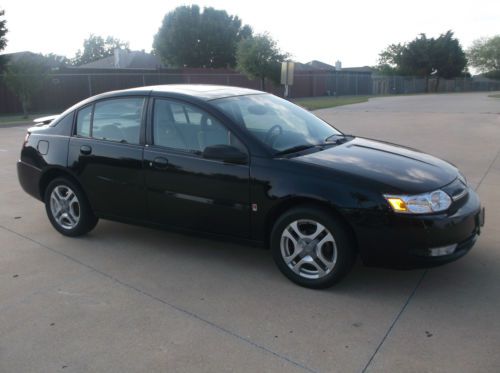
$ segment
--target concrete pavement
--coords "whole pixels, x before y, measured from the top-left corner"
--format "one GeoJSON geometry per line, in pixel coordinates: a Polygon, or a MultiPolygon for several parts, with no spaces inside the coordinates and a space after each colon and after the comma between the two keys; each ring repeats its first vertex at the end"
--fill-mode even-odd
{"type": "Polygon", "coordinates": [[[340,285],[325,291],[312,291],[295,286],[283,277],[275,267],[268,252],[248,247],[104,221],[88,236],[76,239],[60,236],[49,224],[42,204],[21,192],[14,168],[25,130],[19,127],[0,129],[0,372],[91,371],[124,372],[163,371],[189,372],[260,371],[358,372],[363,371],[498,371],[500,367],[500,247],[500,113],[500,100],[487,97],[485,93],[469,94],[404,96],[373,99],[366,103],[322,110],[317,113],[346,132],[408,145],[442,157],[459,166],[478,191],[487,209],[486,227],[472,252],[457,262],[431,270],[395,271],[357,266],[340,285]]]}

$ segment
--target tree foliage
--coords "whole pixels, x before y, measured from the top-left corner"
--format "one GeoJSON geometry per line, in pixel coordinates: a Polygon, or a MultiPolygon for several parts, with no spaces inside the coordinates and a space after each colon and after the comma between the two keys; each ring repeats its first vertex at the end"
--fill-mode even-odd
{"type": "Polygon", "coordinates": [[[433,64],[433,49],[434,39],[427,38],[425,34],[422,34],[409,43],[407,45],[403,50],[400,68],[406,74],[410,74],[420,76],[430,76],[434,69],[433,64]]]}
{"type": "Polygon", "coordinates": [[[497,77],[500,78],[500,34],[489,38],[483,38],[475,40],[467,52],[469,60],[472,66],[476,68],[481,72],[493,77],[497,77]]]}
{"type": "Polygon", "coordinates": [[[6,47],[7,41],[6,37],[5,36],[7,33],[6,23],[6,19],[4,18],[5,12],[4,10],[0,10],[0,51],[1,51],[6,47]]]}
{"type": "MultiPolygon", "coordinates": [[[[4,17],[5,11],[0,9],[0,51],[1,51],[5,48],[7,44],[7,40],[5,36],[7,34],[6,21],[4,17]]],[[[2,73],[3,72],[6,61],[5,57],[0,55],[0,73],[2,73]]]]}
{"type": "Polygon", "coordinates": [[[50,53],[42,56],[45,60],[45,63],[48,67],[53,68],[59,68],[64,67],[71,64],[71,60],[65,56],[59,55],[52,53],[50,53]]]}
{"type": "Polygon", "coordinates": [[[165,15],[161,26],[154,38],[153,49],[156,54],[160,56],[166,65],[177,67],[209,67],[213,68],[228,67],[234,67],[236,63],[236,49],[239,41],[252,35],[252,29],[247,25],[243,26],[241,20],[236,16],[230,15],[225,11],[212,8],[204,8],[202,13],[197,5],[181,6],[165,15]]]}
{"type": "Polygon", "coordinates": [[[277,46],[277,43],[267,34],[261,34],[241,40],[238,45],[236,55],[237,65],[237,69],[251,79],[261,79],[261,89],[265,89],[266,78],[278,84],[280,80],[280,75],[281,63],[288,57],[288,53],[282,53],[277,46]]]}
{"type": "Polygon", "coordinates": [[[21,101],[24,116],[27,117],[28,111],[32,101],[33,96],[40,91],[47,76],[47,69],[48,69],[45,58],[43,56],[35,54],[26,54],[8,63],[4,76],[5,83],[21,101]]]}
{"type": "Polygon", "coordinates": [[[452,31],[448,31],[437,38],[429,38],[424,34],[420,35],[412,41],[406,44],[391,44],[387,49],[380,53],[378,70],[383,73],[389,73],[401,75],[411,75],[428,77],[432,75],[439,78],[451,78],[462,75],[467,63],[466,55],[452,31]]]}
{"type": "Polygon", "coordinates": [[[397,74],[398,73],[403,75],[401,71],[398,70],[402,64],[402,60],[403,52],[405,51],[406,45],[400,43],[389,45],[386,50],[382,51],[379,55],[379,64],[376,68],[379,72],[385,75],[397,74]]]}
{"type": "Polygon", "coordinates": [[[443,34],[442,34],[432,42],[432,55],[433,69],[435,70],[436,76],[446,79],[462,76],[466,70],[467,62],[466,55],[459,42],[454,36],[453,32],[450,30],[443,34]]]}
{"type": "Polygon", "coordinates": [[[103,37],[92,34],[83,42],[83,49],[78,50],[75,57],[72,61],[74,65],[80,65],[89,63],[113,55],[116,48],[129,50],[129,43],[120,40],[111,36],[103,37]]]}

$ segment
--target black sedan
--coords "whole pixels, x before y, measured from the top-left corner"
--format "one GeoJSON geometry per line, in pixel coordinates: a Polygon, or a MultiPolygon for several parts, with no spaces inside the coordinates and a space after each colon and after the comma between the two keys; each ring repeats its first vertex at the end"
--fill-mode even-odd
{"type": "Polygon", "coordinates": [[[445,161],[409,148],[344,134],[307,111],[289,102],[262,92],[234,87],[182,85],[148,87],[105,93],[80,102],[50,122],[28,129],[17,168],[20,182],[26,192],[45,203],[48,218],[56,230],[67,236],[79,236],[92,230],[100,218],[231,238],[270,248],[277,265],[288,278],[301,285],[314,288],[328,287],[341,279],[351,268],[358,254],[366,265],[411,268],[445,263],[463,256],[474,244],[484,220],[484,211],[477,196],[457,169],[445,161]]]}

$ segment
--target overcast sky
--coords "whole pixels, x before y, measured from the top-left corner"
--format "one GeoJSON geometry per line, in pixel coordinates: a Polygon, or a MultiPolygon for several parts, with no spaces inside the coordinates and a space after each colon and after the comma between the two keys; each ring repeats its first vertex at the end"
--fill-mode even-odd
{"type": "MultiPolygon", "coordinates": [[[[273,1],[202,0],[194,2],[201,6],[212,6],[238,16],[257,32],[269,32],[278,42],[281,49],[292,54],[294,60],[304,62],[316,59],[332,64],[338,59],[342,61],[343,67],[370,65],[376,64],[379,52],[391,43],[409,41],[420,33],[425,33],[429,36],[437,36],[449,29],[453,30],[466,49],[475,38],[500,34],[500,0],[479,0],[463,2],[459,0],[375,1],[273,1]]],[[[104,36],[111,35],[130,42],[131,49],[151,51],[153,39],[165,14],[180,5],[190,5],[190,1],[162,0],[129,1],[103,0],[66,1],[52,0],[0,0],[0,7],[6,10],[8,46],[3,53],[29,50],[35,52],[60,54],[72,58],[90,33],[104,36]]]]}

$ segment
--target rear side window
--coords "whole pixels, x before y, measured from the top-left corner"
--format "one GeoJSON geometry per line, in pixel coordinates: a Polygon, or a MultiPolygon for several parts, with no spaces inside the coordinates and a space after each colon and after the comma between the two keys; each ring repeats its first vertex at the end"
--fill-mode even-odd
{"type": "Polygon", "coordinates": [[[106,100],[97,102],[94,106],[89,106],[79,111],[77,116],[76,135],[84,137],[90,137],[99,139],[134,144],[139,144],[141,122],[145,98],[133,97],[135,98],[122,98],[106,100]]]}
{"type": "Polygon", "coordinates": [[[80,110],[77,115],[76,132],[78,136],[86,137],[90,137],[91,120],[92,110],[92,106],[89,106],[85,108],[80,110]]]}
{"type": "Polygon", "coordinates": [[[92,137],[94,138],[135,144],[139,143],[141,121],[144,102],[144,98],[121,98],[119,99],[107,100],[96,103],[94,111],[92,127],[92,137]]]}
{"type": "Polygon", "coordinates": [[[66,115],[67,116],[57,118],[56,120],[50,123],[50,126],[53,127],[59,126],[62,127],[67,127],[72,125],[73,117],[74,112],[72,112],[66,115]]]}

